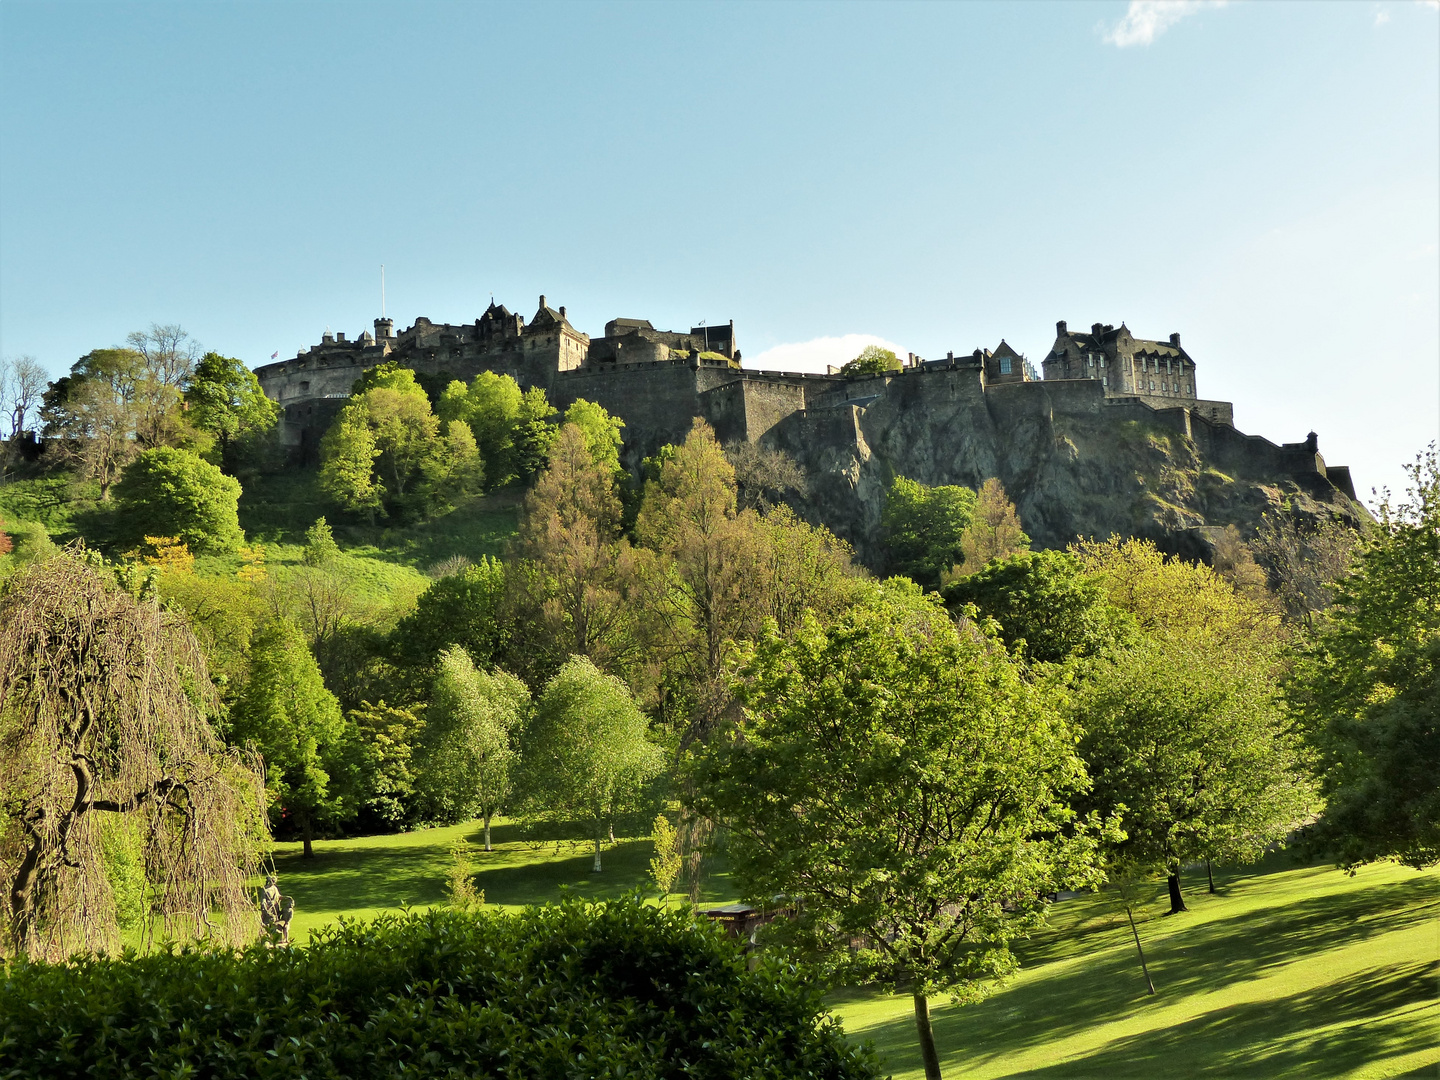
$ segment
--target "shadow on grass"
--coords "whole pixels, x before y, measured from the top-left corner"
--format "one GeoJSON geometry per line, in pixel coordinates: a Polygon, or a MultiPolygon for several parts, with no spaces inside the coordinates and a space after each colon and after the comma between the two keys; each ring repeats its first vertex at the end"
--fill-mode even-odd
{"type": "Polygon", "coordinates": [[[1093,1054],[1072,1061],[1012,1075],[1042,1077],[1206,1075],[1270,1077],[1338,1075],[1408,1053],[1425,1045],[1434,1032],[1433,991],[1440,964],[1418,962],[1375,969],[1358,978],[1278,999],[1221,1008],[1173,1026],[1115,1040],[1093,1054]]]}
{"type": "MultiPolygon", "coordinates": [[[[1193,996],[1224,989],[1265,974],[1266,969],[1311,954],[1338,948],[1433,919],[1438,908],[1432,878],[1377,884],[1353,892],[1323,895],[1271,907],[1245,910],[1186,928],[1183,915],[1165,921],[1166,937],[1146,944],[1146,955],[1159,996],[1149,998],[1126,928],[1116,927],[1107,941],[1092,933],[1090,957],[1057,976],[1016,984],[984,1002],[962,1008],[944,1007],[931,1013],[936,1039],[941,1048],[964,1047],[964,1061],[974,1065],[1046,1044],[1058,1043],[1088,1029],[1193,996]]],[[[863,1034],[881,1046],[897,1048],[889,1065],[900,1070],[912,1055],[913,1027],[907,1016],[868,1028],[863,1034]]],[[[1107,1069],[1093,1064],[1077,1075],[1107,1075],[1107,1069]]],[[[1335,1018],[1312,1017],[1306,1024],[1331,1023],[1335,1018]]],[[[1256,1015],[1283,1007],[1271,1002],[1256,1015]]],[[[1320,997],[1333,991],[1327,988],[1313,992],[1320,997]]]]}

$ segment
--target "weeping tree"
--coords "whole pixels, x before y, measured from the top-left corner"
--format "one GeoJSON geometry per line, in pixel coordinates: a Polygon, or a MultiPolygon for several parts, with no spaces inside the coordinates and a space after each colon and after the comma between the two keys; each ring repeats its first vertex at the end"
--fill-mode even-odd
{"type": "Polygon", "coordinates": [[[144,937],[202,938],[233,945],[252,938],[258,925],[245,881],[258,870],[265,833],[263,779],[257,759],[223,746],[209,722],[214,698],[202,651],[186,626],[151,602],[137,600],[71,548],[19,571],[0,591],[0,872],[5,892],[8,954],[55,960],[75,950],[114,949],[128,914],[144,937]]]}

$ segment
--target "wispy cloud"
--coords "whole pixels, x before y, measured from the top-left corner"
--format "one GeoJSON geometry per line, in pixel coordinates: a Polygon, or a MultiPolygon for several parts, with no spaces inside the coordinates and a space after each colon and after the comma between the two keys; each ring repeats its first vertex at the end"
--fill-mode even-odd
{"type": "Polygon", "coordinates": [[[1104,40],[1121,48],[1139,45],[1149,45],[1175,23],[1206,8],[1224,6],[1229,0],[1132,0],[1124,17],[1105,33],[1104,40]]]}
{"type": "Polygon", "coordinates": [[[827,365],[839,366],[856,357],[868,345],[874,345],[894,351],[903,358],[907,351],[892,342],[875,335],[851,333],[839,336],[821,337],[802,342],[780,344],[754,356],[745,355],[743,362],[746,368],[756,370],[826,373],[827,365]]]}
{"type": "Polygon", "coordinates": [[[1389,11],[1377,4],[1376,3],[1374,14],[1374,25],[1378,27],[1383,25],[1389,22],[1391,18],[1389,11]]]}

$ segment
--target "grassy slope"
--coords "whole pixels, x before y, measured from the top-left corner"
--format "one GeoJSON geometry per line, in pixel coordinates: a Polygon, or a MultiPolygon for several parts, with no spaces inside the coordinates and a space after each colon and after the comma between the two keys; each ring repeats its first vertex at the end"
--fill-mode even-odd
{"type": "MultiPolygon", "coordinates": [[[[1353,879],[1327,866],[1296,868],[1278,859],[1263,867],[1216,872],[1217,896],[1206,895],[1203,873],[1186,877],[1188,914],[1168,918],[1163,885],[1154,886],[1136,910],[1157,996],[1147,996],[1124,914],[1109,897],[1083,897],[1056,905],[1051,930],[1024,945],[1022,971],[1010,985],[982,1004],[962,1007],[932,1001],[932,1017],[948,1077],[1377,1077],[1440,1074],[1440,1007],[1435,990],[1440,968],[1440,870],[1422,873],[1387,865],[1364,868],[1353,879]]],[[[296,938],[341,915],[365,917],[408,904],[419,907],[442,902],[449,847],[461,836],[478,845],[481,830],[471,823],[450,828],[316,844],[317,858],[303,861],[297,844],[277,844],[275,861],[284,891],[296,896],[296,938]]],[[[509,907],[556,899],[563,888],[601,899],[647,884],[648,841],[624,840],[606,853],[603,875],[590,874],[590,854],[581,847],[526,844],[513,825],[501,822],[493,831],[497,851],[475,853],[478,885],[492,904],[509,907]]],[[[910,998],[855,991],[836,995],[833,1003],[854,1038],[875,1040],[898,1080],[919,1080],[910,998]]],[[[722,868],[706,881],[705,904],[736,899],[722,868]]]]}
{"type": "MultiPolygon", "coordinates": [[[[978,1006],[931,1005],[935,1031],[947,1076],[990,1077],[1374,1077],[1440,1074],[1440,1003],[1436,999],[1440,959],[1440,876],[1387,865],[1364,868],[1352,879],[1328,867],[1288,868],[1276,866],[1217,875],[1218,896],[1205,894],[1203,873],[1187,878],[1189,913],[1167,918],[1162,886],[1147,900],[1140,932],[1158,996],[1148,997],[1123,911],[1093,897],[1066,902],[1056,907],[1053,929],[1027,947],[1022,971],[1010,986],[978,1006]]],[[[835,1000],[852,1036],[874,1039],[898,1080],[921,1077],[910,998],[851,993],[835,1000]]]]}

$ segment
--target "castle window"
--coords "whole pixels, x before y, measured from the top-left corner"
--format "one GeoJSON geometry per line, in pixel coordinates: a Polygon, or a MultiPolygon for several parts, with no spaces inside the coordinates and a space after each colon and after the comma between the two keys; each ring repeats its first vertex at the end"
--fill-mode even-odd
{"type": "Polygon", "coordinates": [[[1011,359],[1007,357],[1000,358],[999,367],[1000,374],[1005,375],[1011,374],[1011,359]]]}
{"type": "Polygon", "coordinates": [[[1150,391],[1155,391],[1155,384],[1154,380],[1150,380],[1148,387],[1150,391]]]}

